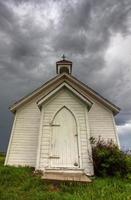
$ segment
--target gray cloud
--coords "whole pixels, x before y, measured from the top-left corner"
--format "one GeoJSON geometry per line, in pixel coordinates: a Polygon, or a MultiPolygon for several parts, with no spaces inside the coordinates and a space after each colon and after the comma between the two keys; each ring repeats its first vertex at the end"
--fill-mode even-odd
{"type": "Polygon", "coordinates": [[[118,1],[120,0],[112,1],[107,0],[105,1],[98,0],[96,1],[91,1],[81,1],[80,3],[76,3],[74,7],[72,3],[67,6],[63,8],[63,16],[61,20],[60,19],[59,31],[57,31],[54,43],[54,47],[57,51],[57,49],[62,49],[67,51],[72,52],[74,45],[74,54],[75,50],[79,53],[96,53],[100,50],[101,51],[106,49],[109,42],[110,38],[113,33],[120,32],[123,34],[127,34],[128,32],[127,19],[131,11],[131,5],[130,1],[118,1]],[[70,48],[72,43],[72,48],[68,49],[68,44],[70,48]],[[57,36],[57,41],[56,39],[57,36]]]}
{"type": "MultiPolygon", "coordinates": [[[[122,125],[131,122],[131,91],[130,64],[129,62],[125,62],[120,58],[114,61],[110,56],[106,57],[107,50],[110,48],[112,38],[118,34],[122,35],[123,39],[130,35],[131,26],[130,22],[131,16],[131,0],[86,0],[78,1],[74,0],[70,1],[42,1],[30,0],[26,1],[22,0],[15,1],[11,0],[7,0],[6,2],[0,1],[0,88],[1,92],[0,107],[0,116],[2,120],[2,124],[0,124],[0,133],[1,131],[0,141],[2,140],[0,148],[5,150],[6,148],[12,116],[6,108],[14,101],[36,88],[55,74],[55,61],[58,60],[64,52],[68,58],[72,60],[74,64],[73,68],[73,72],[75,76],[86,83],[105,97],[117,104],[122,108],[121,114],[116,118],[117,124],[122,125]]],[[[127,57],[125,54],[125,61],[127,57]]]]}
{"type": "Polygon", "coordinates": [[[116,128],[118,128],[120,140],[122,141],[121,144],[121,145],[124,150],[128,150],[131,149],[131,145],[130,147],[131,141],[131,124],[126,124],[124,125],[119,126],[116,128]]]}

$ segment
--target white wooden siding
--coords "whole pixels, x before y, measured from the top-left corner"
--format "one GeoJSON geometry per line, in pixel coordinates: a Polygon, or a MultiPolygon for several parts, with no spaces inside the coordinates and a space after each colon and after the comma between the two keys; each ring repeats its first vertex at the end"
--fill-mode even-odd
{"type": "MultiPolygon", "coordinates": [[[[43,130],[42,137],[40,145],[40,153],[39,168],[42,169],[46,167],[50,167],[50,161],[49,157],[50,151],[50,146],[49,146],[51,138],[51,128],[49,125],[51,122],[56,112],[64,106],[65,106],[71,110],[74,114],[76,118],[78,127],[78,135],[79,145],[79,149],[81,160],[81,168],[87,168],[91,165],[88,164],[89,160],[88,155],[88,151],[87,132],[88,128],[87,127],[85,119],[85,114],[86,116],[85,109],[86,105],[81,100],[66,89],[63,89],[60,91],[46,103],[43,106],[44,111],[43,124],[43,130]]],[[[87,171],[91,171],[90,169],[87,171]]],[[[87,108],[86,111],[87,113],[87,108]]]]}
{"type": "MultiPolygon", "coordinates": [[[[47,126],[52,117],[56,111],[62,106],[66,104],[76,115],[79,122],[80,135],[79,142],[82,149],[79,149],[82,159],[82,167],[86,168],[88,164],[88,172],[91,168],[91,163],[87,157],[87,153],[89,149],[87,146],[88,142],[88,138],[89,134],[89,128],[90,126],[90,136],[97,137],[100,135],[105,139],[113,139],[118,144],[116,129],[115,130],[114,118],[111,111],[105,108],[104,106],[97,102],[89,96],[89,99],[94,102],[92,107],[88,114],[89,124],[87,122],[87,118],[85,118],[85,104],[70,92],[60,92],[58,95],[59,98],[56,98],[56,96],[52,97],[44,107],[44,122],[43,126],[44,130],[44,136],[41,142],[40,157],[41,155],[40,164],[40,168],[45,167],[45,162],[48,167],[49,144],[50,142],[49,136],[51,127],[47,126]]],[[[40,119],[41,113],[36,103],[38,99],[42,97],[45,93],[41,93],[35,98],[31,101],[22,106],[17,110],[16,117],[12,131],[10,142],[10,144],[8,148],[8,152],[6,158],[5,164],[12,165],[23,165],[36,166],[36,162],[38,143],[38,139],[40,123],[40,119]]]]}
{"type": "Polygon", "coordinates": [[[112,139],[115,143],[119,145],[119,141],[118,140],[116,131],[114,121],[113,123],[114,117],[112,113],[112,112],[105,108],[100,104],[96,102],[94,102],[94,104],[90,111],[89,110],[88,116],[90,128],[90,133],[92,137],[98,138],[100,136],[105,140],[112,139]]]}
{"type": "Polygon", "coordinates": [[[8,151],[8,159],[7,159],[5,164],[14,165],[23,165],[34,166],[35,168],[36,160],[36,149],[38,141],[38,137],[40,118],[40,111],[37,106],[35,102],[36,100],[33,101],[20,108],[17,112],[15,122],[15,126],[12,131],[12,135],[11,144],[8,151]]]}

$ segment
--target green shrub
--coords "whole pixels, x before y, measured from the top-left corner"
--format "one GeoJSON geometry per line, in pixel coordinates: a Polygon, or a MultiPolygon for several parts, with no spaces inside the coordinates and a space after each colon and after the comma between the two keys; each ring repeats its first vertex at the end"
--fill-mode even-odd
{"type": "Polygon", "coordinates": [[[4,164],[5,158],[5,154],[0,152],[0,164],[4,164]]]}
{"type": "Polygon", "coordinates": [[[131,155],[126,155],[126,160],[128,168],[128,173],[130,173],[131,175],[131,155]]]}
{"type": "Polygon", "coordinates": [[[127,176],[127,175],[129,171],[129,166],[130,164],[128,159],[126,154],[118,148],[118,146],[114,144],[112,140],[105,141],[99,137],[100,138],[96,141],[94,138],[90,138],[90,141],[92,145],[92,154],[93,158],[94,170],[96,176],[123,176],[121,177],[127,176]],[[128,162],[126,161],[128,160],[128,162]]]}

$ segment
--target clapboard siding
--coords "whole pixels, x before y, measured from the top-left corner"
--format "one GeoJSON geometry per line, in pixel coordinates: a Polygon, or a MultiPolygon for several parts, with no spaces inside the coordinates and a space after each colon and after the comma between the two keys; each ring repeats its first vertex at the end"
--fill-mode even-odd
{"type": "Polygon", "coordinates": [[[94,101],[94,104],[91,109],[89,113],[88,114],[89,121],[90,127],[90,133],[92,137],[98,138],[100,136],[105,140],[112,139],[117,145],[118,143],[116,135],[117,133],[116,134],[115,124],[113,124],[113,117],[114,117],[111,111],[107,110],[105,107],[98,103],[94,101]]]}
{"type": "Polygon", "coordinates": [[[14,129],[12,131],[12,139],[9,151],[8,159],[6,164],[15,165],[25,165],[34,166],[35,168],[36,162],[37,147],[38,139],[39,128],[40,118],[40,111],[37,106],[36,104],[36,100],[38,99],[34,99],[34,100],[21,107],[17,112],[16,114],[15,125],[14,129]]]}
{"type": "MultiPolygon", "coordinates": [[[[62,89],[47,101],[43,106],[44,111],[43,122],[43,133],[41,141],[40,152],[40,168],[48,167],[49,165],[50,139],[51,127],[48,126],[55,114],[62,106],[66,106],[75,114],[79,128],[79,138],[80,152],[82,164],[82,167],[87,169],[88,167],[88,172],[92,170],[92,164],[90,158],[89,160],[90,155],[88,155],[90,150],[89,145],[89,137],[92,136],[96,138],[100,136],[105,139],[112,139],[118,144],[116,131],[114,121],[113,123],[114,118],[112,112],[99,103],[95,100],[89,97],[93,104],[88,114],[84,111],[87,110],[86,105],[77,97],[73,93],[66,89],[62,89]],[[88,119],[86,118],[86,114],[88,115],[88,119]],[[89,123],[86,122],[89,121],[89,123]]],[[[41,113],[36,103],[45,93],[41,93],[36,97],[29,102],[23,105],[17,110],[13,127],[12,132],[12,137],[11,137],[5,164],[14,165],[23,165],[36,166],[37,153],[39,132],[41,113]]]]}
{"type": "MultiPolygon", "coordinates": [[[[50,151],[51,135],[51,127],[48,126],[51,122],[52,121],[55,114],[64,106],[65,106],[71,110],[75,116],[78,124],[79,134],[80,146],[79,147],[80,155],[82,163],[81,169],[82,168],[86,168],[87,170],[89,166],[88,149],[87,134],[87,129],[85,119],[85,109],[86,105],[77,97],[70,92],[70,91],[66,89],[62,89],[56,95],[43,105],[43,114],[44,112],[43,121],[43,125],[46,124],[47,124],[47,126],[43,126],[42,137],[40,144],[40,155],[39,168],[42,169],[45,167],[50,167],[50,159],[42,159],[45,158],[49,158],[50,151]]],[[[91,170],[93,169],[89,169],[89,173],[91,170]]]]}

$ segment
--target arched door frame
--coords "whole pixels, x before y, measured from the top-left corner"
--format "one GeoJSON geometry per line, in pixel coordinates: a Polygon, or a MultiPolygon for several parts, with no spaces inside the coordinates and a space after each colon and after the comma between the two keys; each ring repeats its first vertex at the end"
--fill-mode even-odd
{"type": "Polygon", "coordinates": [[[76,126],[77,124],[77,120],[74,113],[73,114],[72,110],[70,110],[67,106],[63,106],[57,110],[53,117],[51,121],[51,125],[52,124],[57,114],[64,108],[66,108],[70,113],[71,111],[71,113],[73,116],[76,122],[76,126]]]}
{"type": "MultiPolygon", "coordinates": [[[[53,122],[58,113],[64,108],[66,108],[73,116],[75,120],[76,124],[76,129],[78,137],[77,138],[78,153],[79,168],[77,169],[81,169],[82,167],[81,153],[80,138],[80,132],[79,123],[77,118],[73,111],[71,109],[64,105],[65,106],[60,107],[55,113],[52,118],[50,125],[53,127],[53,122]]],[[[53,130],[52,128],[51,131],[51,137],[52,139],[53,130]]],[[[51,151],[51,141],[50,143],[50,153],[51,151]]]]}

